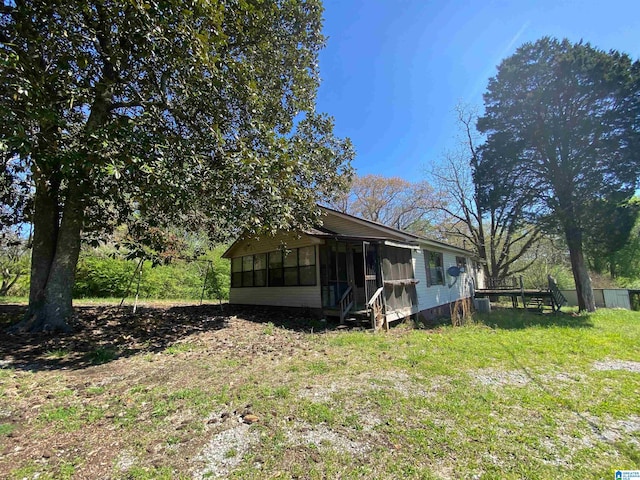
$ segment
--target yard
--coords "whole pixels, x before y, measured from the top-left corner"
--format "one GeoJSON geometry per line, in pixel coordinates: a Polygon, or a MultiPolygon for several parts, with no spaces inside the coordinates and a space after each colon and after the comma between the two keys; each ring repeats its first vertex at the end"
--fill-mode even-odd
{"type": "MultiPolygon", "coordinates": [[[[73,323],[77,333],[57,339],[0,336],[0,472],[10,478],[254,478],[332,478],[511,479],[612,478],[616,469],[640,469],[640,313],[604,309],[592,315],[537,314],[507,309],[476,318],[472,326],[417,329],[402,325],[386,333],[327,329],[323,323],[272,310],[181,306],[149,306],[133,313],[101,305],[80,307],[73,323]]],[[[0,305],[1,325],[20,315],[22,306],[0,305]]]]}

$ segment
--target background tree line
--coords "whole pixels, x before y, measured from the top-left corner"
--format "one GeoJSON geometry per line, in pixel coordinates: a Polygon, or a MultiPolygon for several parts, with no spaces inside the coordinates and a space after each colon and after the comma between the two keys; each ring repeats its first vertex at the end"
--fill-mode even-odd
{"type": "MultiPolygon", "coordinates": [[[[228,300],[230,281],[229,260],[221,258],[227,245],[210,246],[203,234],[197,236],[182,234],[180,244],[154,253],[145,246],[145,252],[128,248],[133,245],[122,240],[122,227],[111,239],[97,246],[84,245],[79,256],[73,293],[74,298],[133,298],[138,291],[142,299],[173,299],[198,300],[202,297],[207,300],[228,300]]],[[[0,296],[27,297],[29,293],[30,257],[28,238],[5,236],[0,242],[0,266],[2,270],[2,288],[0,296]]]]}

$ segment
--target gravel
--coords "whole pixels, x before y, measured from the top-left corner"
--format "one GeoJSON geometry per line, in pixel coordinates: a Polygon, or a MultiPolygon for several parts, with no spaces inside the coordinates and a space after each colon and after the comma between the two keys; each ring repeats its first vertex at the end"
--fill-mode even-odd
{"type": "Polygon", "coordinates": [[[530,378],[524,373],[520,371],[504,371],[492,369],[481,369],[471,374],[478,383],[487,386],[525,386],[530,382],[530,378]]]}
{"type": "Polygon", "coordinates": [[[294,431],[287,432],[288,441],[297,444],[303,443],[309,445],[314,445],[320,450],[333,449],[339,451],[346,451],[353,455],[360,455],[369,451],[371,447],[365,443],[353,440],[331,429],[324,425],[311,426],[301,422],[294,431]]]}
{"type": "Polygon", "coordinates": [[[595,362],[592,369],[599,371],[611,371],[620,370],[632,372],[636,373],[640,373],[640,362],[619,360],[609,360],[605,361],[595,362]]]}
{"type": "Polygon", "coordinates": [[[251,431],[251,426],[246,424],[240,424],[235,427],[216,434],[209,442],[197,458],[196,461],[200,461],[205,463],[205,467],[193,475],[193,479],[216,478],[221,478],[227,476],[230,471],[238,466],[242,462],[244,454],[247,452],[252,444],[258,441],[259,437],[256,431],[251,431]]]}

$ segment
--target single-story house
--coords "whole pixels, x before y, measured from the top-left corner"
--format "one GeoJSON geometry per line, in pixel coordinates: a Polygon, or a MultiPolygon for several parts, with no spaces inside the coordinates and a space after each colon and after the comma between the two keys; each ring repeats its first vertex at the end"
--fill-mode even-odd
{"type": "Polygon", "coordinates": [[[374,328],[413,315],[421,315],[426,319],[449,313],[449,306],[458,300],[473,297],[475,288],[482,288],[482,272],[477,257],[470,251],[336,211],[322,206],[324,224],[315,228],[297,232],[284,232],[271,237],[241,237],[222,256],[231,260],[231,283],[229,302],[235,304],[282,306],[311,309],[324,316],[337,316],[340,320],[365,315],[371,319],[374,328]]]}

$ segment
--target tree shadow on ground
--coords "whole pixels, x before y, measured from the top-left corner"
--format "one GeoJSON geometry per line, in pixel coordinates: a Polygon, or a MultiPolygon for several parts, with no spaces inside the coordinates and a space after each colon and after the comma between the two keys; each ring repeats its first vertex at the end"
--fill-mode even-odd
{"type": "MultiPolygon", "coordinates": [[[[195,333],[225,328],[229,319],[217,308],[208,305],[180,310],[172,308],[139,308],[134,315],[130,307],[119,309],[115,306],[76,307],[74,315],[69,323],[73,330],[67,334],[23,334],[11,335],[4,333],[0,339],[0,361],[3,366],[32,370],[47,370],[63,368],[78,369],[141,353],[153,353],[161,351],[183,338],[195,333]]],[[[20,319],[26,310],[26,306],[14,305],[0,305],[0,325],[3,330],[20,319]]]]}
{"type": "MultiPolygon", "coordinates": [[[[273,306],[226,305],[225,308],[230,314],[251,322],[262,324],[272,324],[276,327],[298,332],[315,333],[326,330],[332,330],[341,328],[337,319],[322,319],[310,309],[281,307],[273,306]]],[[[353,324],[353,328],[359,325],[353,324]]]]}
{"type": "Polygon", "coordinates": [[[107,363],[116,359],[140,354],[161,352],[191,335],[227,328],[234,317],[258,324],[271,324],[275,327],[301,332],[317,332],[337,328],[338,324],[322,322],[309,312],[277,308],[206,305],[163,307],[140,307],[134,315],[131,307],[103,306],[88,306],[76,307],[74,317],[68,322],[73,330],[67,334],[6,334],[6,328],[20,320],[26,311],[25,305],[5,304],[0,307],[0,368],[9,367],[30,370],[81,369],[93,365],[107,363]]]}

